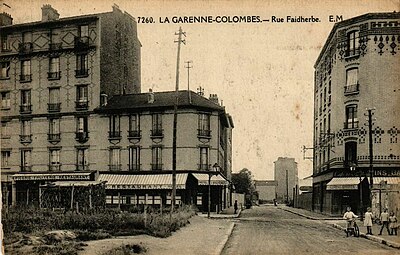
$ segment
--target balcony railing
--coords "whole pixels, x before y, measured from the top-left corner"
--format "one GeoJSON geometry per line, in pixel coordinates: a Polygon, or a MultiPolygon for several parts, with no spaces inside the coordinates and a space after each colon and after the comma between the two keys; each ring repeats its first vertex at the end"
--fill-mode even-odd
{"type": "Polygon", "coordinates": [[[20,105],[20,113],[23,114],[28,114],[32,112],[32,105],[20,105]]]}
{"type": "Polygon", "coordinates": [[[109,167],[109,171],[120,171],[122,169],[122,165],[120,164],[112,164],[108,165],[109,167]]]}
{"type": "Polygon", "coordinates": [[[359,127],[359,122],[355,120],[356,121],[350,122],[344,122],[344,129],[355,129],[359,127]]]}
{"type": "Polygon", "coordinates": [[[131,171],[140,171],[141,169],[141,164],[128,164],[128,170],[131,171]]]}
{"type": "Polygon", "coordinates": [[[109,131],[108,134],[109,132],[108,138],[111,139],[121,139],[121,131],[109,131]]]}
{"type": "Polygon", "coordinates": [[[344,94],[347,95],[359,93],[359,84],[357,83],[358,84],[349,85],[345,86],[344,89],[344,94]]]}
{"type": "Polygon", "coordinates": [[[348,49],[346,52],[346,53],[345,57],[347,58],[356,57],[360,55],[360,49],[358,48],[354,48],[356,49],[350,49],[352,50],[348,49]]]}
{"type": "Polygon", "coordinates": [[[50,45],[49,43],[49,48],[51,51],[55,51],[63,49],[62,48],[62,43],[51,43],[50,45]]]}
{"type": "Polygon", "coordinates": [[[29,135],[20,135],[20,142],[23,143],[31,143],[32,141],[32,136],[31,134],[29,135]]]}
{"type": "Polygon", "coordinates": [[[198,164],[198,170],[203,170],[207,171],[210,170],[211,165],[209,164],[198,164]]]}
{"type": "Polygon", "coordinates": [[[163,137],[163,129],[155,129],[151,130],[151,136],[154,137],[163,137]]]}
{"type": "Polygon", "coordinates": [[[32,52],[33,50],[33,44],[30,42],[27,42],[23,43],[19,43],[19,54],[28,54],[32,52]]]}
{"type": "Polygon", "coordinates": [[[82,77],[87,77],[89,75],[88,71],[89,73],[89,69],[79,69],[75,70],[75,77],[79,78],[82,77]]]}
{"type": "Polygon", "coordinates": [[[79,171],[88,171],[89,169],[89,165],[87,164],[76,164],[76,170],[79,171]]]}
{"type": "Polygon", "coordinates": [[[205,137],[210,138],[211,136],[211,130],[208,130],[198,129],[198,136],[201,137],[205,137]]]}
{"type": "Polygon", "coordinates": [[[48,103],[48,111],[51,112],[59,112],[61,108],[61,103],[48,103]]]}
{"type": "Polygon", "coordinates": [[[22,172],[31,172],[32,170],[32,166],[20,166],[21,173],[22,172]]]}
{"type": "Polygon", "coordinates": [[[32,75],[30,74],[21,74],[20,77],[20,82],[31,82],[32,80],[32,75]]]}
{"type": "Polygon", "coordinates": [[[56,80],[60,79],[61,75],[61,71],[57,71],[59,72],[48,72],[48,80],[56,80]]]}
{"type": "Polygon", "coordinates": [[[87,110],[88,108],[88,101],[86,100],[79,100],[81,101],[76,101],[76,110],[87,110]]]}
{"type": "Polygon", "coordinates": [[[141,131],[139,130],[129,130],[128,133],[128,138],[140,138],[141,136],[141,131]]]}
{"type": "Polygon", "coordinates": [[[162,168],[163,164],[159,163],[155,163],[157,164],[151,164],[151,169],[154,170],[162,170],[162,168]]]}
{"type": "Polygon", "coordinates": [[[53,164],[49,164],[49,171],[61,171],[61,164],[59,163],[51,163],[53,164]]]}
{"type": "Polygon", "coordinates": [[[76,137],[75,139],[80,142],[84,142],[88,140],[89,138],[89,132],[76,132],[76,137]]]}
{"type": "Polygon", "coordinates": [[[85,36],[83,37],[75,37],[74,44],[75,50],[81,51],[83,50],[87,50],[89,47],[89,37],[85,36]]]}
{"type": "Polygon", "coordinates": [[[60,141],[61,139],[61,134],[59,133],[57,134],[48,134],[48,141],[52,142],[56,141],[60,141]]]}

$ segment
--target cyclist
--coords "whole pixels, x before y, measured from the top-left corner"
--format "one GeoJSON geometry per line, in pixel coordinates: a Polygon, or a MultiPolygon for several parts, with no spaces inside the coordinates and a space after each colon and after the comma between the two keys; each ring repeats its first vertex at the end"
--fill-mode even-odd
{"type": "Polygon", "coordinates": [[[347,234],[349,230],[353,228],[353,223],[358,216],[354,214],[351,210],[351,207],[347,207],[347,210],[343,217],[343,219],[345,219],[347,223],[346,230],[347,228],[347,234]]]}

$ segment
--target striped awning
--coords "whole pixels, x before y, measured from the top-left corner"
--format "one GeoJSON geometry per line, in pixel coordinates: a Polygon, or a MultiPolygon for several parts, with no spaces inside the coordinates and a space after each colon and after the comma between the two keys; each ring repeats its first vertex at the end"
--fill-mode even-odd
{"type": "MultiPolygon", "coordinates": [[[[327,185],[327,190],[356,190],[358,189],[358,185],[360,182],[360,178],[358,177],[334,177],[327,185]]],[[[362,181],[365,177],[362,177],[361,180],[362,181]]]]}
{"type": "Polygon", "coordinates": [[[54,182],[48,183],[44,185],[39,185],[42,187],[70,187],[74,186],[75,187],[87,187],[89,186],[102,184],[104,182],[98,181],[58,181],[54,182]]]}
{"type": "MultiPolygon", "coordinates": [[[[98,180],[99,181],[106,181],[106,189],[172,189],[172,174],[134,174],[136,175],[128,174],[100,174],[98,180]]],[[[188,174],[176,174],[176,189],[185,189],[187,180],[188,174]]]]}
{"type": "MultiPolygon", "coordinates": [[[[400,177],[373,177],[373,188],[381,188],[381,183],[385,185],[396,185],[400,184],[400,177]]],[[[370,181],[370,179],[368,176],[368,180],[370,181]]]]}
{"type": "Polygon", "coordinates": [[[80,173],[28,173],[14,174],[11,178],[15,181],[24,181],[45,180],[90,180],[90,172],[82,172],[80,173]]]}
{"type": "MultiPolygon", "coordinates": [[[[229,185],[229,183],[223,176],[219,175],[212,175],[211,177],[210,184],[213,185],[229,185]]],[[[198,181],[198,185],[208,185],[209,175],[210,174],[202,173],[194,173],[193,175],[198,181]]]]}

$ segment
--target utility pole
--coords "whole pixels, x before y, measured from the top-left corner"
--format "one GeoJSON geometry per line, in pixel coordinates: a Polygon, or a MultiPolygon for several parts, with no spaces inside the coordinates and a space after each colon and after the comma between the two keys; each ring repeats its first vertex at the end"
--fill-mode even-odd
{"type": "Polygon", "coordinates": [[[374,108],[366,108],[367,112],[368,112],[366,116],[368,117],[368,121],[369,139],[369,164],[370,184],[370,203],[372,207],[372,198],[373,180],[374,171],[373,168],[373,147],[372,132],[373,121],[372,117],[374,113],[372,112],[376,109],[374,108]]]}
{"type": "Polygon", "coordinates": [[[172,186],[171,203],[170,218],[172,217],[172,213],[175,205],[176,195],[176,153],[177,147],[176,143],[177,137],[177,110],[178,106],[179,90],[179,69],[180,53],[180,49],[181,43],[185,44],[185,40],[182,40],[182,35],[186,36],[186,35],[182,30],[180,26],[178,33],[175,33],[175,35],[178,35],[178,40],[173,42],[178,43],[177,55],[176,74],[175,100],[174,105],[173,131],[173,150],[172,155],[173,153],[172,166],[172,186]]]}
{"type": "Polygon", "coordinates": [[[190,86],[189,72],[190,74],[190,68],[192,68],[194,67],[189,65],[194,62],[191,61],[187,61],[184,63],[188,64],[184,67],[187,68],[188,78],[187,77],[188,85],[188,90],[189,104],[191,104],[191,99],[190,88],[189,84],[190,86]]]}

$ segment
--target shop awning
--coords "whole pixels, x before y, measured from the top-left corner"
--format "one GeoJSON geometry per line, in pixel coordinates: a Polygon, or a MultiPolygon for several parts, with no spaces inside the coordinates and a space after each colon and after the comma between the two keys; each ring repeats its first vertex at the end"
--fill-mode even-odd
{"type": "Polygon", "coordinates": [[[45,180],[90,180],[90,172],[83,172],[81,173],[32,173],[14,174],[11,178],[15,181],[24,181],[45,180]]]}
{"type": "MultiPolygon", "coordinates": [[[[213,185],[229,185],[229,183],[225,178],[220,175],[212,175],[211,178],[210,184],[213,185]]],[[[208,185],[209,175],[205,173],[204,174],[200,173],[194,173],[193,175],[198,181],[198,185],[208,185]]]]}
{"type": "Polygon", "coordinates": [[[87,187],[93,185],[98,185],[104,183],[100,181],[55,181],[57,182],[48,183],[44,185],[39,185],[42,187],[73,187],[71,186],[80,187],[87,187]]]}
{"type": "MultiPolygon", "coordinates": [[[[172,174],[144,174],[140,175],[118,174],[100,174],[98,180],[99,181],[106,181],[106,189],[172,189],[172,174]]],[[[188,174],[176,174],[176,189],[185,189],[188,176],[188,174]]]]}
{"type": "MultiPolygon", "coordinates": [[[[373,188],[377,188],[377,189],[381,188],[381,183],[385,185],[399,185],[400,183],[400,177],[373,177],[373,188]]],[[[368,176],[368,181],[370,181],[370,179],[368,176]]]]}
{"type": "MultiPolygon", "coordinates": [[[[327,185],[327,190],[356,190],[358,189],[358,185],[360,182],[360,178],[358,177],[335,177],[337,178],[333,178],[327,185]]],[[[364,178],[363,176],[361,180],[365,179],[364,178]]]]}

